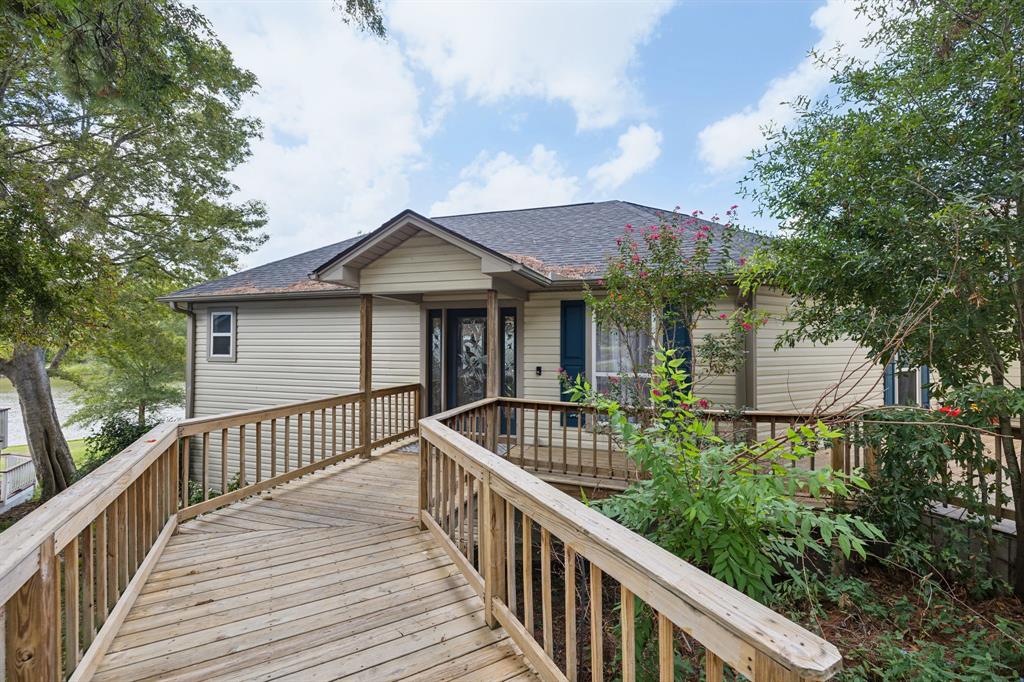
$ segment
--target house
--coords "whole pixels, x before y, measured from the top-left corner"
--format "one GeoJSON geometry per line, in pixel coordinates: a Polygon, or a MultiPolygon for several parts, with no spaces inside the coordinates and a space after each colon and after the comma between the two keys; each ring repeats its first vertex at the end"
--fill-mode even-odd
{"type": "MultiPolygon", "coordinates": [[[[309,251],[171,294],[163,299],[189,316],[187,416],[200,416],[326,396],[357,389],[359,382],[360,298],[372,298],[372,382],[375,387],[414,383],[426,387],[423,412],[433,414],[485,397],[487,308],[498,311],[501,394],[548,401],[562,399],[558,368],[596,379],[618,371],[618,355],[613,336],[596,327],[584,303],[584,286],[597,284],[607,257],[627,224],[642,226],[658,223],[665,211],[625,201],[600,202],[427,218],[407,209],[368,234],[309,251]]],[[[710,377],[696,388],[699,394],[719,407],[782,411],[812,408],[831,389],[838,405],[864,399],[882,402],[882,370],[866,362],[865,353],[850,341],[821,347],[808,343],[775,350],[776,340],[786,327],[780,319],[790,300],[781,292],[764,288],[755,301],[743,302],[736,290],[717,304],[722,313],[749,303],[774,315],[767,325],[748,335],[745,367],[733,375],[710,377]]],[[[703,335],[722,332],[725,324],[716,316],[693,332],[696,345],[703,335]]],[[[751,249],[764,237],[741,231],[736,238],[740,249],[751,249]]],[[[713,234],[723,226],[710,224],[713,234]]]]}

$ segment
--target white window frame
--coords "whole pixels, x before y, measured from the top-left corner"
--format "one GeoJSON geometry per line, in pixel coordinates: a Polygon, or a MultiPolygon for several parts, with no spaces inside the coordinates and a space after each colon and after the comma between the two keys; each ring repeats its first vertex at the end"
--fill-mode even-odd
{"type": "Polygon", "coordinates": [[[222,308],[210,309],[208,313],[208,360],[212,361],[231,362],[235,362],[237,355],[237,308],[222,308]],[[214,318],[219,315],[230,315],[231,324],[229,332],[214,332],[214,318]],[[230,353],[226,354],[214,354],[213,342],[216,337],[227,337],[230,341],[230,353]]]}
{"type": "Polygon", "coordinates": [[[894,405],[901,406],[920,406],[922,390],[921,381],[921,367],[902,363],[902,354],[898,353],[893,365],[893,399],[894,405]],[[901,374],[909,374],[913,376],[912,397],[912,402],[907,403],[901,402],[900,383],[899,379],[901,374]]]}
{"type": "MultiPolygon", "coordinates": [[[[599,390],[598,381],[599,377],[606,378],[614,376],[619,376],[619,372],[606,372],[598,370],[598,342],[597,335],[598,319],[591,317],[591,347],[593,350],[591,354],[591,380],[594,390],[599,390]]],[[[651,320],[649,356],[648,360],[653,364],[656,345],[657,322],[653,314],[651,320]]],[[[641,377],[650,378],[651,372],[637,372],[636,376],[641,377]]]]}

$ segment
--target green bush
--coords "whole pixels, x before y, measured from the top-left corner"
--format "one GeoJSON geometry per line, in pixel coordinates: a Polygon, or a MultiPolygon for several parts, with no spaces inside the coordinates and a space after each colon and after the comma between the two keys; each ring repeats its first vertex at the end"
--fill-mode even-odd
{"type": "Polygon", "coordinates": [[[118,415],[106,419],[101,422],[97,431],[86,438],[86,455],[76,474],[77,478],[82,478],[133,443],[155,426],[157,422],[140,424],[118,415]]]}
{"type": "Polygon", "coordinates": [[[811,454],[821,442],[841,436],[820,423],[789,430],[783,437],[752,444],[728,443],[714,435],[711,421],[699,417],[691,408],[699,402],[689,389],[681,358],[672,358],[672,351],[658,351],[651,381],[652,418],[643,422],[629,418],[618,403],[596,393],[580,379],[574,387],[575,399],[586,399],[608,413],[611,426],[624,443],[627,454],[648,475],[621,494],[594,504],[605,514],[756,599],[766,600],[779,578],[804,581],[806,572],[837,557],[865,556],[865,543],[883,537],[876,527],[857,516],[835,510],[814,507],[796,499],[798,493],[821,500],[848,499],[855,488],[867,486],[862,479],[826,469],[810,471],[788,465],[811,454]]]}

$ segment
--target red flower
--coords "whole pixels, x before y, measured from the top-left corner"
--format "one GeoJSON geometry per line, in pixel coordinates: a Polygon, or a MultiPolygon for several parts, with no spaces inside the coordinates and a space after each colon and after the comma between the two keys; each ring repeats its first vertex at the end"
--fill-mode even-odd
{"type": "Polygon", "coordinates": [[[632,258],[632,262],[635,264],[640,262],[640,258],[637,254],[633,254],[632,258]]]}
{"type": "Polygon", "coordinates": [[[660,397],[663,395],[661,391],[660,390],[655,388],[656,389],[652,389],[652,394],[656,397],[660,397]]]}
{"type": "Polygon", "coordinates": [[[727,319],[728,315],[726,313],[721,313],[719,316],[720,321],[721,320],[723,320],[727,319]]]}
{"type": "Polygon", "coordinates": [[[709,404],[707,400],[702,398],[698,400],[698,406],[703,409],[707,409],[709,406],[709,404]]]}
{"type": "Polygon", "coordinates": [[[742,321],[741,326],[745,331],[750,331],[754,328],[753,327],[749,322],[743,322],[742,321]]]}

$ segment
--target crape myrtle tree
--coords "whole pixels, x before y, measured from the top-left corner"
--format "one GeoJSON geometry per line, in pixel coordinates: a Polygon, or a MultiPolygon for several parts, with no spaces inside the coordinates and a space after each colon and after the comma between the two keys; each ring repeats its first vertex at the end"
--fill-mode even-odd
{"type": "Polygon", "coordinates": [[[85,350],[124,314],[125,290],[152,281],[186,283],[218,275],[263,241],[264,208],[257,202],[236,203],[227,174],[250,155],[250,141],[260,133],[259,121],[239,114],[240,102],[257,87],[254,75],[238,67],[201,14],[172,0],[8,0],[0,5],[0,371],[14,383],[24,417],[29,446],[45,499],[62,490],[73,480],[74,466],[54,408],[48,375],[69,351],[85,350]]]}
{"type": "MultiPolygon", "coordinates": [[[[876,62],[864,64],[831,57],[821,60],[833,69],[834,96],[817,102],[797,101],[795,125],[770,130],[766,148],[756,153],[745,187],[766,212],[786,226],[788,235],[757,260],[754,279],[771,280],[795,295],[794,336],[824,342],[848,335],[872,351],[880,362],[888,362],[898,350],[912,364],[929,364],[940,378],[931,393],[950,400],[969,394],[970,412],[984,411],[1002,439],[1018,528],[1024,527],[1020,455],[1009,435],[1012,421],[1024,412],[1024,182],[1024,4],[997,0],[866,0],[860,8],[876,27],[868,40],[880,50],[876,62]]],[[[1016,571],[1015,591],[1024,595],[1024,570],[1016,571]]],[[[1024,543],[1017,543],[1017,566],[1024,566],[1024,543]]]]}
{"type": "MultiPolygon", "coordinates": [[[[716,312],[716,304],[728,295],[730,282],[742,258],[736,259],[732,252],[736,233],[736,206],[725,212],[725,224],[713,229],[720,216],[712,216],[711,223],[700,218],[700,211],[687,215],[676,212],[659,214],[659,223],[639,226],[626,225],[607,264],[605,274],[595,287],[587,287],[585,296],[594,318],[603,328],[614,332],[624,355],[619,375],[611,378],[609,390],[626,409],[637,409],[641,415],[649,405],[648,387],[654,348],[673,348],[691,384],[698,384],[712,376],[732,373],[741,367],[744,359],[743,335],[764,321],[764,315],[744,307],[730,313],[716,312]],[[726,321],[727,332],[716,334],[703,334],[698,341],[697,333],[703,324],[718,318],[726,321]]],[[[563,377],[571,385],[576,377],[563,377]]]]}

